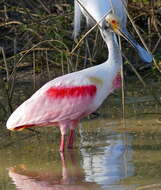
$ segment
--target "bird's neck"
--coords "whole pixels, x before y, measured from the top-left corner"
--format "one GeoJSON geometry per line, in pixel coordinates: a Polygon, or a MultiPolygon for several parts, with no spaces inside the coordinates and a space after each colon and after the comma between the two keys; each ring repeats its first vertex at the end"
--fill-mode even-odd
{"type": "Polygon", "coordinates": [[[110,32],[108,33],[110,34],[106,35],[106,43],[108,47],[109,54],[108,57],[108,61],[110,64],[114,64],[120,66],[121,66],[122,62],[122,58],[120,49],[116,41],[114,33],[110,32]]]}

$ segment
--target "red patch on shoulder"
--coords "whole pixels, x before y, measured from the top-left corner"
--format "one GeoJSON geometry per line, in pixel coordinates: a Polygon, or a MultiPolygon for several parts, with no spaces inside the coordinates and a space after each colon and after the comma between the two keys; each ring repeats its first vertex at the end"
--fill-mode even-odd
{"type": "Polygon", "coordinates": [[[55,98],[73,97],[86,96],[91,96],[91,97],[95,95],[96,94],[96,90],[97,90],[95,85],[88,85],[84,86],[80,86],[66,87],[52,87],[48,89],[46,93],[47,95],[47,96],[55,98]]]}

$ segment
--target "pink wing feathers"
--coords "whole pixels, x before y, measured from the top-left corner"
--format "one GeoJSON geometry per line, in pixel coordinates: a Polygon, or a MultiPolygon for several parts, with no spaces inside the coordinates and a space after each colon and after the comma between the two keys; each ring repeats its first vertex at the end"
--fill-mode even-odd
{"type": "Polygon", "coordinates": [[[45,92],[47,108],[48,110],[48,103],[51,108],[49,112],[49,109],[46,118],[52,118],[51,122],[55,122],[65,120],[73,120],[79,118],[86,113],[91,111],[90,109],[90,105],[92,104],[94,97],[96,93],[96,86],[94,85],[86,85],[82,86],[78,86],[62,87],[52,87],[50,88],[45,92]],[[53,117],[53,113],[54,111],[54,115],[53,117]]]}
{"type": "MultiPolygon", "coordinates": [[[[55,123],[66,120],[71,120],[78,119],[94,110],[91,110],[93,101],[96,94],[97,88],[94,84],[90,84],[88,80],[83,78],[81,83],[82,85],[76,85],[76,82],[72,82],[71,78],[68,82],[64,82],[58,80],[54,80],[49,82],[41,88],[32,96],[15,110],[11,116],[7,123],[7,128],[11,129],[20,128],[24,126],[46,125],[55,123]],[[71,79],[71,84],[69,83],[71,79]]],[[[80,80],[79,83],[80,84],[80,80]]]]}

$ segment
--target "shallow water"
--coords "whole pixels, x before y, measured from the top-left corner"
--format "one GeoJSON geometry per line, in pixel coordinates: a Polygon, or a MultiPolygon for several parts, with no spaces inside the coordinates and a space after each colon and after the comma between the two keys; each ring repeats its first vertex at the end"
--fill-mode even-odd
{"type": "Polygon", "coordinates": [[[25,130],[21,132],[11,133],[10,135],[4,130],[5,135],[0,136],[1,141],[0,150],[0,190],[74,190],[84,190],[88,189],[95,190],[100,190],[104,189],[113,190],[157,190],[161,189],[161,142],[160,138],[161,134],[161,120],[160,116],[158,109],[151,111],[151,106],[154,108],[154,105],[146,105],[143,111],[140,103],[141,108],[135,115],[136,105],[125,108],[133,111],[133,113],[129,113],[127,118],[124,124],[120,116],[121,112],[116,114],[118,107],[112,106],[110,114],[106,112],[107,106],[102,107],[100,117],[93,119],[87,119],[81,122],[76,134],[76,144],[74,150],[66,151],[64,155],[60,155],[58,151],[60,136],[58,128],[49,127],[45,129],[37,129],[41,134],[25,130]]]}

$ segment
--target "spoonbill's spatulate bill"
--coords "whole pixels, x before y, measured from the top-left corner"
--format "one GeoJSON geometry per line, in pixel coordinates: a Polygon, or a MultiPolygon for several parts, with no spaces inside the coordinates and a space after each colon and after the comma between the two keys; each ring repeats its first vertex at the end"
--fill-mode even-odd
{"type": "MultiPolygon", "coordinates": [[[[76,72],[75,72],[62,76],[50,81],[43,86],[36,92],[27,100],[23,103],[12,113],[7,122],[7,128],[11,130],[19,130],[30,127],[58,125],[60,127],[61,135],[60,151],[63,152],[65,148],[66,136],[68,127],[70,130],[70,134],[68,140],[67,147],[72,149],[73,145],[74,131],[80,119],[89,114],[95,111],[103,102],[106,98],[112,91],[120,86],[120,76],[119,74],[122,62],[120,49],[114,39],[114,33],[122,33],[119,21],[115,15],[109,14],[106,18],[106,22],[103,22],[102,27],[102,34],[104,37],[108,47],[109,51],[109,55],[108,60],[101,64],[76,72]]],[[[127,38],[128,40],[128,36],[126,34],[121,34],[127,38]]]]}
{"type": "MultiPolygon", "coordinates": [[[[119,18],[121,24],[121,28],[123,32],[127,35],[130,40],[130,42],[136,49],[141,59],[145,62],[152,62],[152,55],[145,50],[144,48],[140,46],[137,42],[126,29],[127,17],[126,12],[124,6],[128,5],[126,0],[79,0],[75,0],[75,4],[74,26],[74,37],[76,38],[80,30],[80,26],[81,22],[82,14],[86,17],[87,23],[89,24],[101,21],[102,19],[102,22],[100,22],[100,31],[102,31],[101,26],[103,22],[102,18],[110,12],[108,11],[114,11],[114,12],[119,18]],[[80,1],[81,5],[79,3],[80,1]],[[83,6],[83,7],[81,6],[82,4],[83,6]]],[[[103,35],[102,35],[104,40],[106,40],[103,35]]]]}

